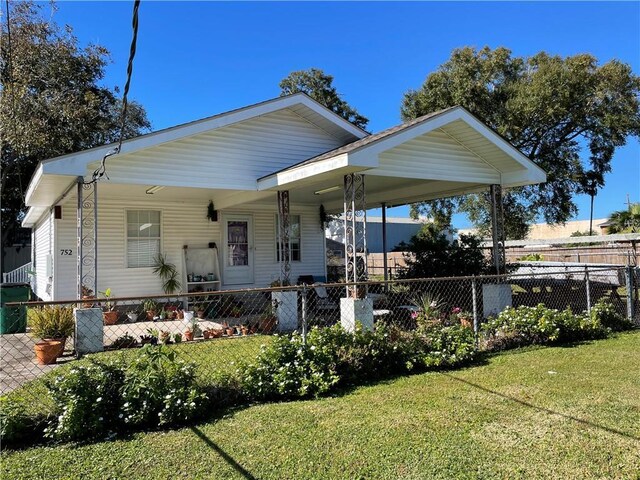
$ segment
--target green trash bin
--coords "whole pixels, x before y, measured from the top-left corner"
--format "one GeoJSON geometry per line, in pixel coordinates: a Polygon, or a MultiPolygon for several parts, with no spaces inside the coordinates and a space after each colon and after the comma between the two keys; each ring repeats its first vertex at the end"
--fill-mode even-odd
{"type": "Polygon", "coordinates": [[[26,306],[9,307],[5,306],[6,303],[13,302],[25,302],[30,300],[30,288],[29,284],[23,283],[5,283],[0,285],[0,334],[26,333],[27,317],[26,306]]]}

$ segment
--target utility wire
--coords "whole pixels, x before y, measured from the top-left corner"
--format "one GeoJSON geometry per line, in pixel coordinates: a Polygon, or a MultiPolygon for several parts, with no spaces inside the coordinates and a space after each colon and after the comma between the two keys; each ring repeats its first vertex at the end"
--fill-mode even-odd
{"type": "Polygon", "coordinates": [[[121,118],[119,139],[117,147],[109,151],[103,158],[99,167],[93,172],[92,179],[89,183],[95,183],[103,176],[110,178],[106,174],[106,159],[111,156],[120,153],[124,138],[128,101],[127,97],[128,95],[133,69],[133,61],[136,53],[136,49],[138,30],[138,13],[140,0],[135,0],[133,10],[132,26],[133,32],[127,69],[127,79],[125,85],[123,94],[121,118]]]}

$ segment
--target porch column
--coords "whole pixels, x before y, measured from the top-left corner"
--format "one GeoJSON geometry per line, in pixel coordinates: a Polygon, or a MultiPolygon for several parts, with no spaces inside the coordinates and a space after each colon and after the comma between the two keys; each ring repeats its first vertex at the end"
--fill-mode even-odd
{"type": "MultiPolygon", "coordinates": [[[[386,283],[389,279],[388,273],[387,254],[387,248],[386,211],[386,203],[382,203],[381,207],[382,213],[382,238],[383,260],[384,280],[386,283]]],[[[385,292],[389,291],[388,290],[388,285],[389,284],[385,283],[384,288],[385,292]]]]}
{"type": "Polygon", "coordinates": [[[280,279],[281,285],[288,285],[290,282],[290,273],[291,269],[290,262],[290,216],[289,193],[288,189],[283,191],[278,191],[278,195],[279,231],[279,251],[280,275],[280,279]]]}
{"type": "Polygon", "coordinates": [[[78,300],[83,297],[83,288],[89,290],[85,294],[97,296],[97,181],[86,183],[82,177],[79,177],[77,185],[77,289],[78,300]]]}
{"type": "MultiPolygon", "coordinates": [[[[367,270],[366,227],[366,207],[364,174],[350,174],[344,176],[344,208],[345,250],[346,282],[351,283],[366,280],[367,270]]],[[[349,297],[358,298],[356,287],[348,287],[349,297]]]]}
{"type": "Polygon", "coordinates": [[[504,273],[506,261],[504,244],[505,240],[502,195],[502,187],[498,184],[494,184],[490,186],[491,207],[492,231],[492,258],[497,275],[504,273]]]}

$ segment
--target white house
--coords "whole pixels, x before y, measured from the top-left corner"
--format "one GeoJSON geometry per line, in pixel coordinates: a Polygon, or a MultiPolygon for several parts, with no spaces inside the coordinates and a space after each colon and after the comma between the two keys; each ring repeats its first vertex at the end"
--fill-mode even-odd
{"type": "MultiPolygon", "coordinates": [[[[328,213],[346,212],[348,218],[359,216],[366,207],[401,204],[483,190],[494,184],[505,188],[543,182],[546,174],[497,134],[460,106],[437,112],[370,136],[305,95],[293,94],[124,141],[120,153],[106,159],[106,176],[95,184],[84,185],[113,145],[90,149],[40,162],[25,196],[29,209],[22,226],[32,228],[35,293],[44,300],[77,299],[78,285],[89,281],[100,292],[110,287],[117,296],[140,296],[162,293],[161,282],[152,272],[153,256],[162,251],[178,268],[185,286],[190,278],[182,247],[205,248],[213,241],[217,246],[216,288],[233,289],[266,285],[280,277],[283,264],[289,264],[292,282],[300,275],[326,276],[325,238],[319,211],[322,204],[328,213]],[[279,206],[292,227],[280,236],[277,224],[279,206]],[[276,252],[278,244],[289,245],[290,262],[276,252]],[[207,218],[209,201],[217,212],[216,222],[207,218]]],[[[358,241],[355,234],[347,242],[347,248],[358,241]]]]}

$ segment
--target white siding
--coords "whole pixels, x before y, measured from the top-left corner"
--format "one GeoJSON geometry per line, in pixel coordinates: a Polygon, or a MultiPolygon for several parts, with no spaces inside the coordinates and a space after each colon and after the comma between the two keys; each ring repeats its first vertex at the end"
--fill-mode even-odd
{"type": "MultiPolygon", "coordinates": [[[[340,146],[340,141],[289,110],[285,109],[270,114],[180,140],[149,148],[132,154],[109,158],[109,176],[112,182],[175,186],[185,186],[197,188],[255,190],[258,178],[340,146]]],[[[86,170],[89,175],[93,167],[86,170]]]]}
{"type": "MultiPolygon", "coordinates": [[[[255,206],[251,210],[243,209],[220,212],[220,222],[210,222],[206,217],[206,203],[180,203],[138,202],[132,204],[124,200],[110,200],[100,199],[98,214],[98,290],[103,291],[110,287],[116,296],[142,296],[163,293],[160,280],[152,272],[152,268],[127,268],[125,254],[126,237],[125,224],[125,213],[127,209],[141,209],[160,210],[162,214],[162,251],[166,253],[169,261],[176,265],[183,276],[182,253],[183,244],[195,247],[206,247],[209,242],[216,242],[219,248],[221,267],[223,273],[222,242],[221,235],[223,214],[251,214],[254,222],[254,284],[240,287],[265,286],[279,277],[280,268],[275,255],[275,225],[276,201],[274,196],[273,203],[255,206]]],[[[302,262],[292,262],[291,281],[295,282],[299,275],[313,275],[318,278],[325,276],[324,235],[320,228],[317,208],[296,208],[292,205],[292,214],[300,214],[302,226],[302,262]]],[[[56,299],[75,298],[76,284],[75,256],[74,261],[58,266],[56,281],[56,299]]],[[[75,211],[75,200],[70,199],[64,208],[64,220],[57,220],[57,234],[59,244],[76,238],[76,228],[71,212],[75,211]]],[[[240,286],[223,286],[222,288],[236,289],[240,286]]]]}
{"type": "Polygon", "coordinates": [[[70,299],[77,298],[77,232],[76,201],[71,204],[68,203],[62,206],[62,219],[58,219],[54,220],[55,230],[56,234],[55,239],[54,266],[55,276],[54,286],[56,299],[70,299]],[[71,250],[71,255],[63,255],[62,252],[71,250]]]}
{"type": "Polygon", "coordinates": [[[366,173],[370,175],[376,175],[434,180],[492,183],[500,183],[500,175],[497,170],[443,132],[433,131],[379,154],[380,166],[366,173]]]}
{"type": "Polygon", "coordinates": [[[52,283],[48,273],[52,273],[52,267],[53,238],[54,234],[51,214],[47,212],[40,221],[35,225],[33,237],[35,243],[34,248],[34,269],[36,274],[35,283],[35,289],[34,293],[43,300],[47,301],[53,299],[52,283]],[[47,266],[48,262],[50,266],[47,266]]]}

